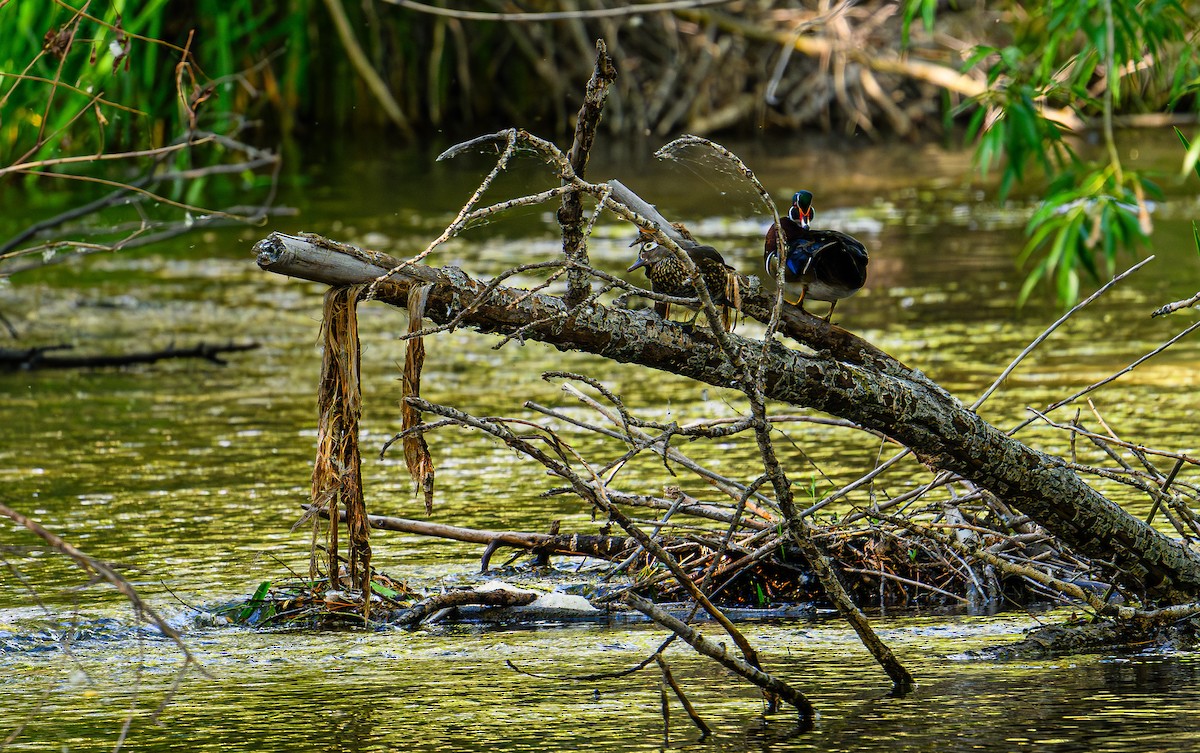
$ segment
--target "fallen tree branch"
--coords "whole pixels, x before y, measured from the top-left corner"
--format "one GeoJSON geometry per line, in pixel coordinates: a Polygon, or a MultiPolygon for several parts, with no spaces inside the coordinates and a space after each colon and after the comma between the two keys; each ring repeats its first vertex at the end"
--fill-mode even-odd
{"type": "MultiPolygon", "coordinates": [[[[367,515],[368,524],[373,528],[486,545],[489,553],[497,546],[502,545],[514,548],[559,555],[590,556],[608,560],[614,559],[629,551],[635,544],[629,537],[617,536],[573,534],[552,534],[476,529],[402,518],[377,515],[367,515]]],[[[345,522],[345,511],[340,511],[339,520],[345,522]]],[[[327,510],[320,510],[318,514],[327,518],[327,510]]],[[[487,561],[483,560],[483,570],[487,569],[487,561]]],[[[312,507],[306,504],[306,511],[312,507]]]]}
{"type": "Polygon", "coordinates": [[[500,607],[507,607],[528,605],[537,599],[537,594],[532,592],[512,591],[503,589],[483,590],[466,589],[437,594],[422,600],[412,607],[404,611],[389,621],[403,625],[416,626],[441,610],[468,605],[478,605],[500,607]]]}
{"type": "Polygon", "coordinates": [[[628,592],[624,598],[629,605],[645,614],[656,622],[671,630],[700,653],[711,658],[760,688],[767,694],[777,696],[796,708],[806,728],[812,725],[815,712],[811,703],[804,694],[770,674],[730,654],[725,645],[704,637],[699,631],[648,601],[628,592]]]}
{"type": "Polygon", "coordinates": [[[69,356],[47,355],[51,352],[74,349],[72,345],[45,346],[26,349],[0,349],[0,371],[105,367],[152,363],[169,359],[194,358],[206,360],[219,365],[227,365],[227,361],[218,356],[225,353],[253,350],[260,347],[257,342],[236,344],[212,345],[204,343],[188,348],[177,348],[170,346],[161,350],[139,352],[121,355],[69,356]]]}
{"type": "MultiPolygon", "coordinates": [[[[828,412],[882,433],[912,448],[924,464],[959,474],[1026,513],[1069,546],[1086,555],[1107,558],[1119,552],[1128,570],[1122,574],[1123,585],[1147,599],[1172,603],[1188,601],[1200,590],[1200,559],[1178,542],[1164,536],[1091,488],[1061,460],[1024,445],[988,423],[928,380],[842,329],[809,326],[807,343],[818,352],[807,354],[729,333],[728,341],[753,372],[763,373],[765,397],[828,412]]],[[[649,313],[613,309],[596,303],[570,313],[561,299],[498,286],[462,322],[483,332],[503,335],[521,329],[524,337],[562,348],[594,353],[622,363],[635,363],[725,387],[740,384],[745,372],[731,365],[709,330],[662,321],[649,313]]],[[[369,282],[402,264],[392,257],[315,237],[274,234],[255,245],[259,265],[265,270],[334,285],[369,282]]],[[[412,284],[432,283],[427,314],[435,323],[452,320],[488,286],[457,269],[410,264],[376,287],[379,300],[403,307],[412,284]]],[[[743,305],[769,312],[772,301],[761,290],[746,291],[743,305]]]]}
{"type": "Polygon", "coordinates": [[[0,504],[0,516],[6,517],[25,528],[46,542],[51,548],[67,557],[83,570],[108,582],[128,600],[136,616],[150,623],[177,646],[184,658],[184,665],[181,672],[194,664],[204,676],[210,676],[184,643],[181,635],[147,603],[141,597],[133,585],[106,563],[87,554],[47,529],[38,522],[4,504],[0,504]]]}

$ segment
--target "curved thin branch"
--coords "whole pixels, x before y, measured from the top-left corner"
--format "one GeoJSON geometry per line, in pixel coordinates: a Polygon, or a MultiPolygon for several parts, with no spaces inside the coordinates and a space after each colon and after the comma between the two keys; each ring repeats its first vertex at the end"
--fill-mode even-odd
{"type": "Polygon", "coordinates": [[[565,11],[509,13],[459,10],[439,7],[417,2],[413,0],[384,0],[384,2],[411,10],[428,14],[465,20],[488,21],[529,22],[621,17],[704,7],[729,3],[734,0],[679,0],[582,11],[565,11]]]}

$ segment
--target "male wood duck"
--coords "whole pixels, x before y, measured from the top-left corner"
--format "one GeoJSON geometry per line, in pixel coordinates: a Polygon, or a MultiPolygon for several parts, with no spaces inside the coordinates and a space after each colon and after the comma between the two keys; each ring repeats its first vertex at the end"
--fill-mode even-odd
{"type": "MultiPolygon", "coordinates": [[[[784,237],[784,256],[786,263],[784,272],[785,292],[799,296],[794,304],[803,310],[803,301],[807,298],[830,302],[830,312],[825,318],[828,322],[838,301],[854,294],[865,285],[868,254],[863,244],[847,234],[831,230],[809,228],[815,212],[812,207],[813,193],[802,189],[794,194],[788,215],[779,221],[784,237]]],[[[764,261],[767,273],[772,279],[776,279],[780,252],[776,225],[772,224],[766,235],[764,250],[764,261]]]]}
{"type": "MultiPolygon", "coordinates": [[[[644,229],[639,229],[639,235],[630,245],[640,245],[639,259],[626,270],[631,272],[643,267],[654,292],[677,297],[695,298],[697,294],[691,281],[690,272],[671,250],[661,245],[644,229]]],[[[702,245],[695,241],[686,229],[676,224],[676,228],[684,238],[679,244],[699,270],[705,285],[714,303],[722,307],[722,318],[725,329],[729,331],[732,318],[730,307],[737,305],[737,280],[736,271],[726,263],[720,253],[713,246],[702,245]]],[[[656,301],[654,311],[666,320],[669,316],[671,303],[656,301]]]]}

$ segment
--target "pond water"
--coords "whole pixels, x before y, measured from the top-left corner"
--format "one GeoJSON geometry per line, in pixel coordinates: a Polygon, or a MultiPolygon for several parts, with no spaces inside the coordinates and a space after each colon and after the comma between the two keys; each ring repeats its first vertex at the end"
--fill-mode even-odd
{"type": "MultiPolygon", "coordinates": [[[[114,563],[182,632],[210,677],[189,674],[156,717],[181,663],[173,644],[137,629],[126,604],[106,586],[92,584],[17,526],[3,526],[0,584],[0,735],[12,750],[112,749],[131,718],[124,745],[129,750],[651,750],[664,748],[657,675],[644,672],[617,681],[577,682],[571,676],[629,668],[658,646],[664,631],[647,625],[545,627],[538,630],[440,626],[413,632],[261,632],[196,626],[193,607],[247,595],[262,581],[307,569],[308,533],[290,530],[306,497],[315,443],[315,394],[322,287],[262,273],[249,248],[270,230],[316,232],[402,256],[420,250],[449,220],[492,163],[481,155],[435,164],[430,154],[345,142],[300,158],[280,200],[301,212],[263,228],[203,232],[155,248],[45,269],[0,287],[0,310],[22,333],[17,348],[68,342],[90,352],[254,339],[261,349],[229,356],[229,366],[175,361],[136,369],[0,374],[0,501],[35,517],[92,555],[114,563]],[[517,674],[504,660],[546,677],[517,674]]],[[[882,616],[876,625],[921,683],[915,693],[898,699],[846,626],[836,619],[748,624],[765,663],[809,695],[822,714],[814,732],[798,735],[786,713],[763,720],[755,692],[684,649],[668,654],[676,674],[717,736],[703,744],[676,707],[669,747],[724,750],[1175,751],[1200,746],[1200,664],[1194,655],[1089,656],[1016,665],[965,661],[961,652],[1013,639],[1048,616],[1009,612],[989,617],[882,616]]],[[[1047,300],[1013,309],[1023,275],[1013,264],[1031,199],[1000,208],[968,180],[969,155],[932,146],[778,142],[731,145],[782,202],[798,187],[817,191],[817,223],[853,232],[873,249],[868,289],[838,306],[837,320],[972,402],[1018,352],[1061,313],[1047,300]]],[[[1002,427],[1120,369],[1191,323],[1193,312],[1151,321],[1149,311],[1200,290],[1200,269],[1188,221],[1200,214],[1198,200],[1167,182],[1169,199],[1156,209],[1155,262],[1074,318],[1029,358],[980,412],[1002,427]]],[[[474,413],[537,418],[520,407],[525,399],[575,412],[580,408],[539,374],[554,368],[600,377],[643,417],[688,419],[739,414],[745,406],[735,393],[531,343],[492,350],[495,339],[463,331],[429,339],[423,394],[474,413]]],[[[569,497],[539,498],[551,480],[484,437],[447,432],[429,437],[438,470],[435,520],[456,525],[541,531],[557,518],[566,530],[594,531],[590,513],[569,497]]],[[[654,163],[650,146],[595,155],[589,175],[617,177],[722,251],[743,272],[757,273],[763,224],[748,192],[717,162],[696,153],[677,163],[654,163]]],[[[1200,344],[1189,338],[1092,397],[1096,408],[1119,436],[1164,449],[1194,452],[1200,344]]],[[[373,451],[397,430],[403,315],[373,303],[362,307],[365,482],[371,512],[423,518],[398,454],[379,460],[373,451]]],[[[552,258],[558,243],[551,208],[517,211],[450,243],[431,260],[487,276],[518,263],[552,258]]],[[[784,458],[796,478],[814,480],[817,497],[870,471],[882,451],[852,431],[805,426],[790,429],[784,458]]],[[[479,547],[380,532],[372,538],[376,566],[421,588],[478,581],[479,547]]],[[[691,456],[739,479],[755,476],[752,439],[686,447],[691,456]]],[[[590,250],[596,266],[618,274],[631,262],[628,227],[604,220],[590,250]]],[[[1167,166],[1179,153],[1171,134],[1142,134],[1125,146],[1130,167],[1167,166]]],[[[704,483],[668,477],[648,458],[622,473],[626,490],[652,492],[671,482],[702,496],[704,483]]],[[[8,192],[0,235],[61,208],[8,192]]],[[[496,186],[499,198],[550,185],[544,168],[527,158],[496,186]]],[[[915,463],[881,477],[875,493],[896,495],[928,477],[915,463]]],[[[1020,437],[1049,452],[1069,452],[1066,436],[1031,426],[1020,437]]],[[[622,449],[574,436],[589,456],[617,457],[622,449]]],[[[1101,487],[1135,512],[1147,502],[1117,486],[1101,487]]]]}

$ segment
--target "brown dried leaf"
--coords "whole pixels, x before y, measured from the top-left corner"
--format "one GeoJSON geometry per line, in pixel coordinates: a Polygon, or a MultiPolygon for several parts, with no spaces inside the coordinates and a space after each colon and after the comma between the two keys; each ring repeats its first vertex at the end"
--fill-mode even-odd
{"type": "MultiPolygon", "coordinates": [[[[338,538],[339,504],[344,506],[350,538],[350,562],[356,581],[369,576],[370,549],[366,534],[366,511],[361,482],[358,428],[361,411],[361,401],[358,328],[356,308],[362,286],[330,288],[326,294],[322,326],[323,361],[318,396],[318,447],[313,469],[310,514],[325,509],[329,515],[327,552],[331,582],[336,582],[338,570],[338,538]]],[[[321,521],[319,516],[314,518],[313,549],[310,553],[310,574],[317,578],[317,542],[321,521]]]]}
{"type": "MultiPolygon", "coordinates": [[[[433,488],[435,472],[431,454],[422,433],[415,432],[403,438],[403,449],[407,468],[415,483],[423,492],[426,515],[431,514],[433,509],[433,488]]],[[[407,396],[420,396],[420,380],[425,354],[423,337],[415,337],[408,340],[402,382],[402,432],[406,432],[421,423],[421,413],[408,403],[407,396]]],[[[410,290],[408,297],[409,319],[409,334],[420,331],[431,285],[424,285],[410,290]]]]}

